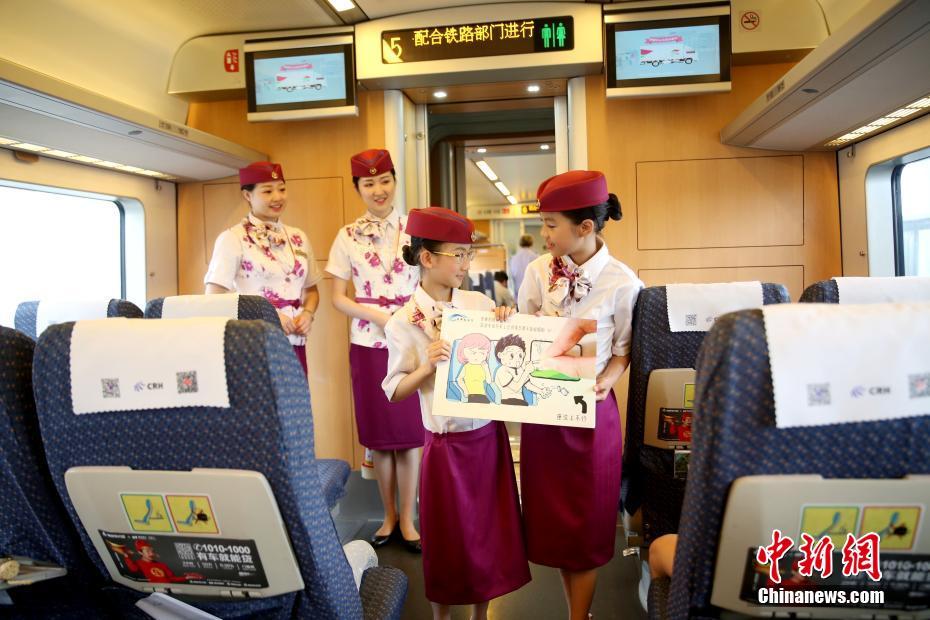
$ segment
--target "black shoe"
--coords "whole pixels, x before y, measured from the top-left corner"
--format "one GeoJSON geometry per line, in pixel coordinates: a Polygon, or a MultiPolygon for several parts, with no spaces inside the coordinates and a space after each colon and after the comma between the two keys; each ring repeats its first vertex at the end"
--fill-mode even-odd
{"type": "Polygon", "coordinates": [[[403,538],[402,542],[405,548],[410,552],[418,554],[422,553],[421,539],[410,540],[403,538]]]}
{"type": "Polygon", "coordinates": [[[394,535],[397,529],[396,523],[395,526],[391,533],[387,535],[381,535],[373,534],[370,540],[372,546],[376,548],[381,547],[387,544],[391,539],[394,535]]]}

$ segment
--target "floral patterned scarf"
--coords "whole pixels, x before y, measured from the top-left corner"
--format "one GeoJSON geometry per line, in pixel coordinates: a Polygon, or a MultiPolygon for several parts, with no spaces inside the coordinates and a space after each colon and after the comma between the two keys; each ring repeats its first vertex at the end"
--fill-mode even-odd
{"type": "Polygon", "coordinates": [[[556,308],[561,309],[560,316],[573,303],[579,301],[585,297],[592,288],[592,284],[582,268],[572,266],[560,257],[554,257],[550,263],[550,273],[547,300],[556,308]]]}

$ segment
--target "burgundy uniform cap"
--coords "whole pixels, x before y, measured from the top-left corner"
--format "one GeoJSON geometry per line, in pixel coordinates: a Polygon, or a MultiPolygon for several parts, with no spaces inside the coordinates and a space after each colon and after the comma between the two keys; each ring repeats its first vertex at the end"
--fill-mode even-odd
{"type": "Polygon", "coordinates": [[[412,236],[443,242],[471,244],[476,240],[474,223],[467,218],[453,211],[440,207],[431,206],[423,209],[416,209],[411,211],[408,216],[406,232],[412,236]]]}
{"type": "Polygon", "coordinates": [[[609,195],[606,180],[602,172],[596,171],[574,170],[551,177],[543,182],[537,190],[537,198],[540,208],[540,212],[549,212],[566,211],[590,207],[607,202],[609,195]]]}
{"type": "Polygon", "coordinates": [[[269,162],[255,162],[239,170],[239,174],[240,186],[276,181],[284,181],[284,177],[282,168],[280,164],[269,162]]]}
{"type": "Polygon", "coordinates": [[[390,154],[386,149],[370,149],[354,155],[350,158],[351,166],[352,176],[357,177],[373,177],[390,171],[394,168],[390,154]]]}

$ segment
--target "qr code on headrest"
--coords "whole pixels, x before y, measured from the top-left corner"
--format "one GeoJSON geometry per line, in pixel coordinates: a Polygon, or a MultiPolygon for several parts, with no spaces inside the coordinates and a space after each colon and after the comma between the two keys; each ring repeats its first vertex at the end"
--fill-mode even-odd
{"type": "Polygon", "coordinates": [[[830,388],[830,383],[823,383],[819,384],[807,384],[808,405],[811,406],[830,405],[831,401],[830,388]]]}
{"type": "Polygon", "coordinates": [[[102,398],[120,398],[119,379],[117,378],[101,378],[102,390],[102,398]]]}
{"type": "Polygon", "coordinates": [[[196,371],[183,371],[176,373],[177,377],[177,390],[179,394],[190,393],[194,393],[198,392],[197,374],[196,371]]]}
{"type": "Polygon", "coordinates": [[[685,325],[690,327],[697,325],[697,314],[687,314],[685,318],[685,325]]]}
{"type": "Polygon", "coordinates": [[[930,373],[909,375],[909,398],[913,399],[915,398],[930,397],[930,373]]]}

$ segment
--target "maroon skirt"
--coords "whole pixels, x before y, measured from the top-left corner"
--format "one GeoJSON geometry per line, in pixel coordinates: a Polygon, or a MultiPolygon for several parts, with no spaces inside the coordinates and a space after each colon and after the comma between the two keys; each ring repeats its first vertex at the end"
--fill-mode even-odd
{"type": "Polygon", "coordinates": [[[427,433],[420,478],[420,526],[426,599],[436,603],[450,605],[481,603],[514,591],[529,582],[531,578],[527,561],[515,478],[507,433],[503,423],[494,421],[479,429],[458,433],[437,434],[427,433]]]}
{"type": "Polygon", "coordinates": [[[587,429],[531,424],[523,424],[521,434],[521,475],[523,507],[529,560],[535,563],[573,571],[589,570],[605,564],[613,558],[620,491],[622,446],[619,414],[616,400],[612,390],[606,400],[596,403],[596,429],[587,429]]]}
{"type": "Polygon", "coordinates": [[[363,446],[375,450],[404,450],[424,446],[424,431],[417,392],[399,403],[390,403],[380,385],[387,373],[388,349],[376,349],[351,343],[349,355],[356,419],[359,441],[363,446]]]}
{"type": "Polygon", "coordinates": [[[306,378],[308,371],[308,367],[306,351],[306,345],[292,345],[295,353],[300,363],[306,378]]]}

